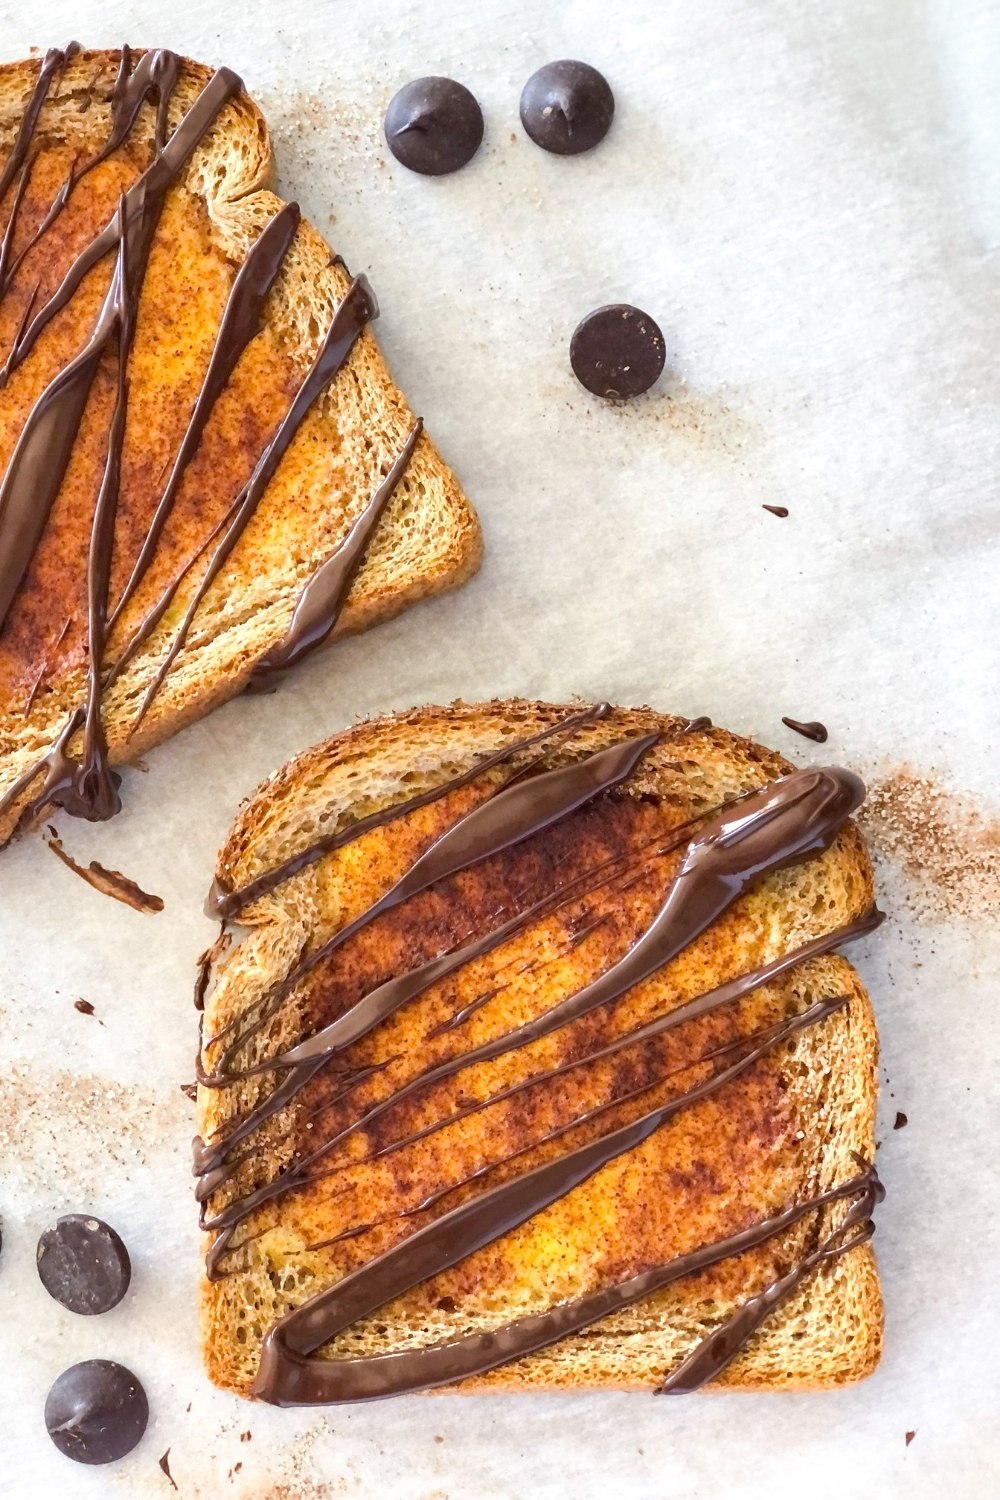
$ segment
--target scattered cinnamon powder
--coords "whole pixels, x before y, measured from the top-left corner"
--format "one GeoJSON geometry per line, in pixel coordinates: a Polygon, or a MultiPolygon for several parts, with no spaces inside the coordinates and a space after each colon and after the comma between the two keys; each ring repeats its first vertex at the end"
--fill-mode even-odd
{"type": "Polygon", "coordinates": [[[977,808],[933,779],[904,766],[871,786],[858,818],[876,856],[900,867],[911,888],[909,903],[932,915],[974,918],[995,909],[1000,896],[1000,820],[986,821],[977,808]]]}
{"type": "Polygon", "coordinates": [[[13,1061],[0,1074],[0,1177],[10,1194],[43,1191],[57,1201],[89,1197],[104,1190],[108,1182],[145,1165],[148,1159],[170,1150],[189,1125],[187,1104],[173,1093],[164,1096],[133,1082],[119,1082],[97,1075],[77,1073],[40,1063],[13,1061]]]}

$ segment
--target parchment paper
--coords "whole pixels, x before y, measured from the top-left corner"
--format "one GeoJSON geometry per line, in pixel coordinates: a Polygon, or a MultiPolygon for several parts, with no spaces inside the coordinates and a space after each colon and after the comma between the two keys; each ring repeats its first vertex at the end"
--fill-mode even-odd
{"type": "Polygon", "coordinates": [[[1000,391],[1000,12],[986,0],[810,4],[807,0],[584,0],[556,5],[525,1],[205,0],[43,1],[0,15],[0,57],[76,37],[92,45],[161,44],[238,68],[273,120],[283,184],[381,298],[380,335],[398,378],[481,510],[489,553],[474,584],[307,664],[277,696],[238,701],[164,747],[125,781],[126,813],[103,828],[58,821],[70,853],[122,869],[167,901],[160,916],[138,915],[87,888],[36,839],[0,856],[0,1213],[0,1494],[18,1497],[171,1496],[156,1460],[165,1451],[182,1497],[666,1497],[989,1496],[998,1488],[997,1092],[997,422],[1000,391]],[[240,799],[291,754],[364,714],[457,696],[577,694],[702,714],[808,760],[845,761],[869,777],[887,927],[855,955],[876,1002],[883,1041],[880,1168],[889,1189],[876,1236],[889,1311],[885,1362],[868,1384],[831,1394],[658,1400],[626,1395],[418,1398],[309,1415],[252,1407],[211,1389],[199,1366],[194,1298],[197,1250],[189,1164],[193,959],[213,934],[200,908],[218,844],[240,799]],[[153,1413],[147,1437],[122,1465],[87,1471],[58,1455],[41,1425],[45,1391],[65,1365],[94,1355],[122,1359],[144,1380],[153,1413]],[[383,107],[400,83],[429,71],[456,75],[480,97],[489,123],[482,153],[455,178],[422,180],[394,165],[379,134],[383,107]],[[672,375],[646,398],[620,411],[587,397],[568,371],[567,339],[583,312],[617,298],[642,305],[663,323],[672,375]],[[58,1213],[86,1208],[110,1219],[131,1247],[136,1275],[126,1301],[104,1318],[76,1318],[49,1300],[33,1269],[36,1236],[58,1213]],[[592,155],[564,161],[533,148],[516,121],[519,87],[538,64],[579,55],[606,71],[619,105],[612,136],[592,155]],[[825,720],[831,740],[820,750],[781,728],[781,714],[825,720]]]}

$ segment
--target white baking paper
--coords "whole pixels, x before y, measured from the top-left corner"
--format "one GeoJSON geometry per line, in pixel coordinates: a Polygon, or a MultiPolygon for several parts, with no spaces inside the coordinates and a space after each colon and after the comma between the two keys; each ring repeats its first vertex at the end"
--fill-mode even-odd
{"type": "Polygon", "coordinates": [[[551,1500],[993,1496],[999,1489],[998,1146],[997,440],[1000,385],[1000,11],[987,0],[669,0],[435,0],[171,0],[41,0],[0,14],[0,57],[22,57],[31,43],[162,44],[240,71],[273,120],[283,185],[380,296],[380,334],[396,375],[483,515],[487,561],[472,585],[308,663],[276,696],[237,701],[159,750],[125,780],[126,813],[107,827],[58,822],[71,853],[121,869],[166,899],[161,916],[140,915],[88,889],[35,838],[0,856],[0,1494],[18,1498],[173,1495],[156,1462],[165,1451],[180,1496],[302,1500],[339,1495],[395,1500],[551,1500]],[[309,1415],[251,1406],[211,1389],[199,1366],[194,1295],[198,1256],[189,1164],[193,960],[214,931],[200,912],[216,849],[240,799],[292,753],[363,715],[427,701],[511,694],[603,697],[711,717],[807,761],[826,758],[859,768],[877,788],[871,825],[889,924],[855,954],[877,1005],[883,1044],[880,1167],[888,1188],[877,1239],[888,1310],[885,1363],[864,1386],[817,1395],[425,1397],[309,1415]],[[153,1412],[147,1437],[123,1464],[89,1471],[58,1455],[41,1423],[45,1391],[65,1365],[94,1355],[121,1359],[142,1377],[153,1412]],[[473,165],[451,178],[424,180],[395,165],[380,136],[382,110],[399,84],[430,71],[459,77],[483,102],[488,136],[473,165]],[[623,409],[588,398],[569,373],[567,339],[581,315],[609,299],[638,303],[663,324],[671,373],[651,395],[623,409]],[[86,1209],[108,1218],[128,1241],[136,1272],[127,1300],[104,1318],[80,1319],[51,1302],[33,1270],[36,1236],[58,1213],[86,1209]],[[538,64],[577,55],[604,70],[618,98],[613,134],[594,154],[566,161],[535,149],[518,127],[518,91],[538,64]],[[822,750],[782,728],[783,713],[829,724],[822,750]]]}

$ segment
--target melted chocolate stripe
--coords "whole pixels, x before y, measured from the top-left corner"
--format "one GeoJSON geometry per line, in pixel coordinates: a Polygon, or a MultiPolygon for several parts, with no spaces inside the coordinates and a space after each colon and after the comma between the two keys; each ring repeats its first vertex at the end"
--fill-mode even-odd
{"type": "MultiPolygon", "coordinates": [[[[66,747],[82,721],[83,709],[75,709],[57,735],[48,751],[28,766],[0,797],[0,816],[4,813],[17,799],[43,772],[47,770],[46,785],[57,780],[62,773],[63,767],[70,764],[66,755],[66,747]]],[[[35,801],[39,808],[45,805],[45,798],[41,796],[35,801]]]]}
{"type": "Polygon", "coordinates": [[[92,524],[88,565],[88,690],[84,716],[83,756],[72,788],[60,796],[59,803],[72,813],[91,818],[108,818],[120,809],[117,781],[109,766],[101,713],[101,666],[104,652],[107,597],[120,486],[121,453],[124,436],[128,386],[127,364],[133,343],[137,312],[138,286],[143,276],[157,218],[139,221],[138,232],[126,224],[124,202],[119,205],[119,232],[118,257],[108,301],[118,337],[118,358],[116,399],[109,432],[107,457],[92,524]]]}
{"type": "Polygon", "coordinates": [[[656,1394],[682,1394],[696,1390],[723,1372],[769,1315],[797,1289],[810,1273],[822,1263],[860,1247],[870,1240],[875,1230],[870,1215],[885,1193],[872,1167],[865,1175],[844,1186],[835,1196],[843,1196],[851,1189],[860,1196],[843,1219],[818,1246],[787,1273],[744,1302],[714,1333],[703,1339],[659,1387],[656,1394]]]}
{"type": "MultiPolygon", "coordinates": [[[[275,1404],[315,1404],[362,1399],[447,1383],[482,1369],[483,1349],[473,1349],[471,1361],[462,1361],[454,1344],[358,1360],[315,1360],[307,1357],[353,1323],[512,1230],[587,1180],[611,1161],[641,1144],[683,1109],[712,1094],[743,1073],[780,1040],[823,1019],[845,1003],[842,999],[819,1003],[784,1023],[768,1041],[750,1050],[742,1059],[684,1094],[636,1120],[478,1196],[431,1223],[278,1320],[266,1334],[252,1394],[275,1404]]],[[[502,1331],[508,1342],[497,1362],[520,1354],[515,1324],[502,1331]]]]}
{"type": "Polygon", "coordinates": [[[14,179],[25,163],[28,151],[54,76],[62,70],[76,48],[76,43],[65,49],[49,49],[42,60],[37,77],[24,109],[16,137],[0,177],[0,200],[5,195],[14,179]]]}
{"type": "Polygon", "coordinates": [[[328,387],[346,362],[354,345],[369,319],[377,315],[377,306],[364,277],[353,280],[336,310],[327,333],[311,367],[274,435],[256,464],[250,479],[239,495],[233,518],[214,551],[165,655],[148,688],[129,731],[130,736],[140,724],[184,643],[198,608],[251,519],[310,408],[328,387]]]}
{"type": "Polygon", "coordinates": [[[285,636],[254,665],[251,686],[282,672],[295,664],[326,641],[336,624],[352,584],[362,564],[367,547],[384,510],[405,473],[423,427],[422,419],[418,418],[389,471],[349,530],[343,541],[307,582],[301,593],[285,636]]]}
{"type": "Polygon", "coordinates": [[[96,371],[113,328],[107,301],[93,335],[84,347],[42,392],[25,421],[0,486],[0,623],[1,627],[47,522],[63,480],[96,371]]]}
{"type": "MultiPolygon", "coordinates": [[[[287,204],[269,221],[250,249],[229,294],[208,367],[168,479],[131,574],[109,620],[109,631],[133,596],[153,558],[185,472],[197,450],[214,407],[232,375],[242,354],[261,330],[264,305],[289,251],[300,221],[298,204],[287,204]]],[[[116,676],[143,639],[138,631],[115,666],[116,676]]]]}
{"type": "Polygon", "coordinates": [[[30,159],[24,163],[18,176],[7,224],[0,242],[0,297],[9,275],[7,269],[17,224],[18,214],[30,179],[33,163],[30,159]]]}
{"type": "MultiPolygon", "coordinates": [[[[602,889],[625,873],[626,854],[611,857],[565,882],[486,933],[471,937],[414,969],[385,981],[386,985],[399,985],[407,1003],[442,978],[491,951],[513,934],[540,917],[550,915],[571,902],[602,889]]],[[[300,1046],[310,1046],[326,1033],[324,1028],[286,1051],[248,1067],[202,1074],[201,1081],[210,1087],[224,1087],[237,1080],[294,1063],[300,1046]]],[[[642,864],[670,852],[684,842],[691,823],[677,829],[678,837],[664,844],[662,837],[644,846],[642,864]]],[[[458,1026],[489,997],[485,996],[472,1002],[471,1007],[457,1013],[428,1033],[427,1039],[458,1026]]],[[[222,1040],[248,1013],[248,1009],[202,1043],[206,1048],[222,1040]]],[[[323,1048],[323,1056],[332,1056],[340,1047],[323,1048]]],[[[380,994],[384,986],[380,985],[368,995],[380,994]]],[[[501,906],[494,915],[501,915],[506,908],[501,906]]]]}
{"type": "Polygon", "coordinates": [[[466,771],[404,801],[399,802],[315,840],[298,852],[241,888],[229,890],[216,877],[205,903],[206,914],[224,920],[232,919],[244,907],[335,850],[371,831],[405,816],[470,783],[490,769],[508,760],[521,751],[563,733],[569,733],[606,717],[610,706],[603,702],[578,714],[570,716],[526,738],[512,741],[478,760],[466,771]]]}

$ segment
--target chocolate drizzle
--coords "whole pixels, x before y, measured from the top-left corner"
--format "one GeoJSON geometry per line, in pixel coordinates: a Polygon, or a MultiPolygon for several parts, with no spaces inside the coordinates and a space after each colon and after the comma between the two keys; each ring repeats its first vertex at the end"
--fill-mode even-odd
{"type": "Polygon", "coordinates": [[[251,686],[281,674],[326,641],[335,626],[380,517],[406,471],[413,451],[422,431],[422,421],[418,417],[397,458],[338,548],[305,585],[284,638],[254,665],[251,686]]]}
{"type": "Polygon", "coordinates": [[[702,1341],[667,1377],[657,1393],[678,1394],[694,1391],[721,1373],[775,1308],[788,1298],[816,1267],[868,1242],[874,1233],[872,1214],[876,1205],[884,1197],[884,1190],[873,1167],[868,1167],[862,1175],[811,1201],[804,1209],[815,1208],[839,1198],[855,1197],[855,1201],[841,1221],[829,1232],[815,1249],[806,1255],[787,1273],[750,1298],[714,1333],[702,1341]]]}
{"type": "Polygon", "coordinates": [[[70,43],[66,49],[49,49],[43,57],[35,83],[26,103],[15,139],[9,156],[0,175],[0,200],[5,195],[14,179],[27,163],[27,158],[41,112],[49,93],[53,78],[64,69],[67,63],[80,49],[78,43],[70,43]]]}
{"type": "MultiPolygon", "coordinates": [[[[439,837],[380,899],[294,967],[284,982],[205,1044],[225,1043],[211,1073],[199,1062],[200,1084],[219,1088],[257,1074],[270,1074],[274,1084],[256,1105],[208,1141],[194,1143],[203,1226],[214,1234],[206,1265],[210,1278],[219,1278],[237,1226],[264,1203],[316,1181],[318,1165],[339,1143],[414,1093],[477,1063],[527,1045],[617,999],[675,958],[759,878],[825,850],[863,799],[863,786],[852,773],[833,768],[794,772],[679,829],[648,857],[687,845],[657,913],[625,954],[591,982],[521,1026],[424,1070],[320,1139],[277,1176],[209,1211],[209,1200],[254,1153],[232,1154],[259,1126],[285,1108],[324,1067],[333,1069],[335,1103],[393,1060],[351,1068],[341,1054],[430,985],[491,950],[539,915],[609,878],[605,866],[585,873],[473,940],[367,992],[329,1025],[282,1053],[239,1067],[239,1052],[304,977],[361,927],[429,886],[550,825],[625,780],[658,738],[654,734],[592,752],[553,770],[517,774],[439,837]]],[[[747,1303],[668,1379],[665,1389],[692,1388],[719,1373],[771,1309],[821,1263],[864,1242],[877,1189],[873,1171],[621,1285],[495,1330],[427,1348],[356,1359],[314,1359],[312,1354],[351,1324],[522,1223],[667,1123],[680,1110],[722,1088],[795,1031],[821,1022],[847,1002],[834,996],[684,1065],[712,1069],[685,1092],[632,1121],[472,1196],[283,1317],[267,1334],[253,1394],[282,1406],[366,1399],[453,1382],[542,1347],[684,1275],[763,1242],[837,1200],[856,1200],[844,1218],[795,1269],[747,1303]]],[[[599,1046],[458,1108],[404,1135],[392,1135],[353,1164],[384,1156],[522,1091],[635,1047],[748,995],[795,966],[876,928],[882,913],[870,914],[811,940],[599,1046]]],[[[492,1161],[387,1219],[348,1227],[325,1244],[362,1234],[389,1220],[419,1214],[504,1163],[492,1161]]],[[[551,1142],[624,1100],[620,1096],[556,1127],[534,1145],[551,1142]]],[[[291,862],[285,879],[312,862],[306,849],[291,862]]],[[[679,735],[703,729],[698,720],[679,726],[679,735]]],[[[514,755],[528,742],[519,740],[498,755],[514,755]]],[[[324,841],[327,850],[346,841],[342,833],[324,841]]],[[[404,815],[404,802],[376,821],[404,815]]],[[[544,732],[543,739],[566,728],[565,720],[544,732]]],[[[638,1097],[650,1084],[645,1081],[624,1098],[638,1097]]],[[[467,772],[436,792],[470,780],[467,772]]]]}
{"type": "MultiPolygon", "coordinates": [[[[26,358],[47,326],[67,306],[91,271],[110,253],[116,256],[111,282],[89,339],[41,392],[25,421],[0,486],[0,625],[1,629],[49,520],[70,462],[98,369],[113,352],[117,386],[87,554],[87,682],[84,702],[72,711],[51,745],[0,796],[1,815],[41,778],[41,786],[21,814],[26,819],[55,804],[85,819],[105,819],[119,810],[118,777],[111,769],[102,716],[103,696],[163,620],[185,578],[202,558],[205,567],[125,736],[134,735],[187,639],[198,610],[254,514],[308,412],[342,368],[365,325],[378,311],[363,277],[351,283],[290,406],[222,520],[107,660],[111,635],[150,569],[184,478],[214,410],[244,351],[262,329],[264,307],[299,228],[298,206],[284,206],[259,234],[234,281],[202,385],[126,584],[113,608],[109,596],[128,402],[129,366],[141,287],[166,195],[224,108],[243,88],[237,75],[225,67],[214,74],[168,135],[171,102],[181,70],[181,59],[162,48],[135,57],[123,47],[112,95],[108,133],[96,154],[73,166],[28,242],[12,257],[18,213],[30,178],[32,141],[53,80],[79,48],[46,54],[25,109],[14,144],[0,176],[0,198],[15,186],[0,248],[0,298],[10,285],[29,250],[45,236],[84,177],[125,143],[146,101],[156,103],[152,162],[123,194],[113,219],[78,253],[55,291],[39,307],[36,290],[28,297],[16,337],[0,373],[0,387],[26,358]],[[79,750],[70,750],[81,729],[79,750]]],[[[298,659],[329,634],[382,512],[404,472],[420,429],[417,423],[385,478],[336,551],[306,585],[286,636],[259,665],[262,672],[298,659]]],[[[29,712],[47,669],[44,662],[27,696],[29,712]]]]}

